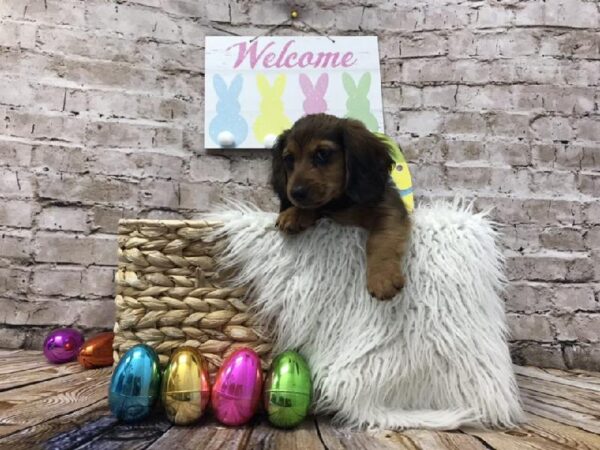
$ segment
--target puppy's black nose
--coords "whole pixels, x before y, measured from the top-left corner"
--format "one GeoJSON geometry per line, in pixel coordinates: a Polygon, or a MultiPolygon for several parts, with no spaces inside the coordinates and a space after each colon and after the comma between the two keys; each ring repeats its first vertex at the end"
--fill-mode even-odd
{"type": "Polygon", "coordinates": [[[291,191],[291,195],[293,199],[300,202],[306,200],[306,199],[308,195],[308,190],[309,189],[304,186],[294,186],[291,191]]]}

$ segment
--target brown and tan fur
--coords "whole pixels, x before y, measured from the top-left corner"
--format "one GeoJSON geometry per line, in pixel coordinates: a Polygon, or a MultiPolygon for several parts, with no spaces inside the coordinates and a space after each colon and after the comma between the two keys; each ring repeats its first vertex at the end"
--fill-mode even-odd
{"type": "Polygon", "coordinates": [[[403,288],[405,281],[400,262],[406,250],[410,232],[410,220],[405,207],[390,179],[390,170],[393,163],[387,147],[360,122],[352,119],[342,119],[326,114],[304,116],[279,137],[273,149],[272,185],[280,200],[281,207],[277,225],[283,232],[298,233],[310,227],[321,217],[329,217],[341,224],[359,226],[368,230],[367,253],[367,284],[370,294],[380,299],[390,299],[403,288]]]}

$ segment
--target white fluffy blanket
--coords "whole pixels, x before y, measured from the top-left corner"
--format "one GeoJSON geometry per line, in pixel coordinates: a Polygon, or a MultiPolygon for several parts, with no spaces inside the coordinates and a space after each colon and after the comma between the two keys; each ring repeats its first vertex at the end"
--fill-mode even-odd
{"type": "Polygon", "coordinates": [[[239,269],[236,282],[252,286],[251,300],[260,318],[270,324],[276,351],[298,349],[307,359],[313,375],[315,413],[332,413],[339,423],[355,427],[452,429],[465,425],[512,426],[521,421],[523,415],[507,345],[504,307],[498,293],[503,287],[502,258],[495,242],[495,232],[485,214],[476,214],[456,202],[419,207],[413,214],[414,229],[409,253],[405,262],[407,286],[393,301],[383,302],[370,297],[366,289],[365,231],[322,220],[313,228],[297,236],[286,236],[273,227],[277,215],[239,206],[233,210],[215,213],[213,217],[226,223],[221,232],[228,237],[221,264],[239,269]]]}

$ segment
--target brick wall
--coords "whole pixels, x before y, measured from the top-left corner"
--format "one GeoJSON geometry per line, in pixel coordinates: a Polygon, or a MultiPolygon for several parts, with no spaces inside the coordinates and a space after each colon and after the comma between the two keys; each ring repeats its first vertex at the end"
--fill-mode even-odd
{"type": "MultiPolygon", "coordinates": [[[[209,156],[203,149],[203,39],[205,35],[260,34],[286,18],[288,8],[283,1],[201,0],[1,0],[0,9],[0,346],[38,346],[46,331],[60,325],[76,325],[90,331],[112,326],[112,279],[116,248],[114,236],[119,217],[189,218],[206,209],[223,194],[233,194],[272,209],[275,203],[266,184],[269,164],[264,151],[209,156]]],[[[600,14],[598,1],[574,0],[431,0],[427,1],[319,0],[302,13],[304,21],[329,34],[378,34],[380,41],[386,128],[404,146],[412,164],[418,197],[447,197],[459,193],[475,198],[478,209],[495,206],[494,217],[502,224],[510,281],[506,297],[516,362],[558,367],[600,368],[600,14]]],[[[301,26],[277,30],[280,35],[310,33],[301,26]]]]}

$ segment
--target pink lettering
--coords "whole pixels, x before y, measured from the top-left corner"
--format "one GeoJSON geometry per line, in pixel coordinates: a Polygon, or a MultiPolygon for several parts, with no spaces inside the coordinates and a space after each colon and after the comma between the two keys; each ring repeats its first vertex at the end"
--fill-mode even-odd
{"type": "Polygon", "coordinates": [[[296,52],[291,52],[286,58],[284,62],[284,66],[288,68],[291,68],[295,66],[297,57],[298,56],[296,52]],[[292,63],[292,58],[295,61],[293,62],[292,63]]]}
{"type": "Polygon", "coordinates": [[[325,68],[329,65],[331,59],[331,66],[336,67],[340,64],[336,61],[339,56],[339,52],[319,52],[316,59],[314,63],[316,67],[320,67],[325,68]]]}
{"type": "Polygon", "coordinates": [[[274,66],[276,64],[271,62],[275,59],[275,53],[271,52],[272,53],[268,53],[264,58],[263,64],[265,68],[270,68],[274,66]]]}
{"type": "Polygon", "coordinates": [[[312,64],[313,54],[312,52],[304,52],[300,57],[298,61],[298,66],[303,68],[308,66],[312,64]]]}
{"type": "Polygon", "coordinates": [[[357,61],[352,50],[342,54],[338,51],[320,52],[307,51],[300,53],[293,51],[289,53],[288,52],[295,41],[291,40],[287,41],[284,46],[279,49],[272,49],[275,45],[275,41],[267,42],[260,50],[258,46],[260,41],[256,40],[250,44],[246,42],[240,42],[230,46],[227,50],[237,48],[237,55],[233,66],[234,70],[246,62],[254,69],[258,65],[268,69],[273,67],[282,68],[282,67],[289,68],[297,67],[304,68],[309,67],[325,69],[331,67],[335,68],[340,66],[348,68],[354,65],[357,61]]]}
{"type": "Polygon", "coordinates": [[[226,50],[228,50],[232,48],[237,46],[239,47],[237,60],[234,64],[234,68],[237,68],[241,65],[248,54],[250,55],[250,64],[251,68],[254,68],[258,61],[269,47],[273,46],[275,42],[271,42],[265,46],[265,47],[257,56],[257,48],[258,42],[254,41],[247,50],[247,42],[241,42],[233,45],[226,50]]]}
{"type": "Polygon", "coordinates": [[[356,63],[356,59],[351,59],[354,57],[353,52],[347,52],[342,56],[341,65],[344,67],[350,67],[356,63]]]}
{"type": "Polygon", "coordinates": [[[283,60],[286,53],[289,48],[294,42],[294,40],[290,40],[285,44],[278,57],[276,63],[276,67],[280,68],[284,65],[283,60]]]}

